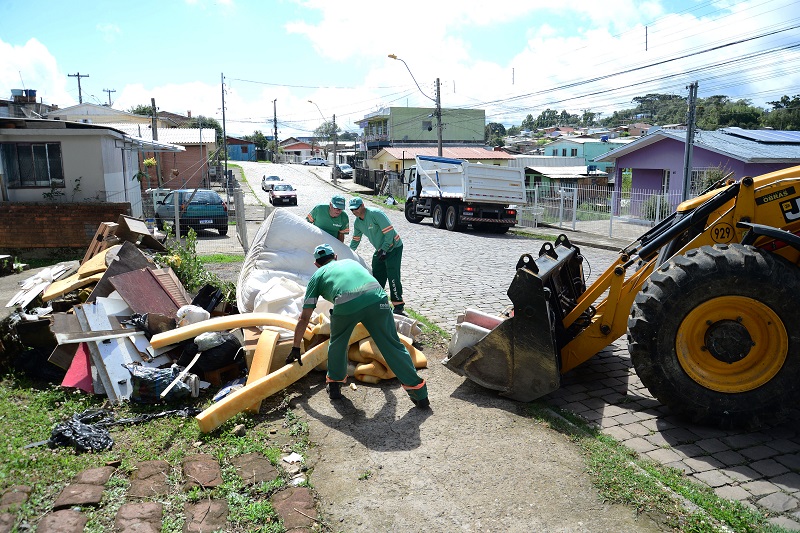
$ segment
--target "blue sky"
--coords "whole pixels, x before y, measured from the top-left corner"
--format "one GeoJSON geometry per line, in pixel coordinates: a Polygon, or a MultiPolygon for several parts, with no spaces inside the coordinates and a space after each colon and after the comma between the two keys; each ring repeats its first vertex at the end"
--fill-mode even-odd
{"type": "Polygon", "coordinates": [[[154,99],[161,110],[222,118],[221,75],[225,76],[226,126],[229,133],[272,132],[273,103],[276,99],[279,138],[307,134],[335,113],[338,126],[357,132],[356,121],[384,106],[431,106],[436,77],[440,79],[442,107],[485,108],[488,121],[519,125],[527,113],[536,116],[547,108],[579,113],[586,109],[608,116],[615,110],[632,107],[631,98],[653,92],[687,95],[686,85],[699,80],[699,97],[723,94],[762,105],[783,95],[800,94],[800,21],[800,0],[559,0],[494,4],[480,0],[411,0],[378,4],[364,0],[141,0],[137,2],[38,0],[1,0],[0,5],[0,97],[8,98],[12,88],[36,89],[43,101],[64,108],[78,103],[78,82],[68,74],[89,74],[80,80],[84,102],[109,103],[122,111],[154,99]],[[393,52],[408,65],[388,58],[393,52]]]}

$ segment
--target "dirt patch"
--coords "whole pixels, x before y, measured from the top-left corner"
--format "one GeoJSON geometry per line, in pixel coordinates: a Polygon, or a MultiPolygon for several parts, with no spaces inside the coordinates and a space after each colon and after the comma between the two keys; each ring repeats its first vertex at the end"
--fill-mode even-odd
{"type": "Polygon", "coordinates": [[[446,356],[446,346],[427,337],[422,347],[429,360],[428,369],[421,371],[429,385],[431,410],[417,410],[395,379],[373,385],[356,382],[356,390],[344,388],[344,399],[331,403],[324,389],[324,374],[315,371],[296,384],[292,405],[306,412],[313,446],[309,453],[310,480],[320,498],[320,513],[334,531],[551,531],[636,532],[663,531],[662,526],[624,506],[603,503],[592,485],[579,450],[566,437],[525,416],[525,405],[507,400],[454,374],[439,363],[446,356]]]}

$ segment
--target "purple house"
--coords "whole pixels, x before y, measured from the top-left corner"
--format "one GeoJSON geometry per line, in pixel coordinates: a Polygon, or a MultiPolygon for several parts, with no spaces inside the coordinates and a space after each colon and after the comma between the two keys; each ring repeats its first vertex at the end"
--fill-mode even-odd
{"type": "MultiPolygon", "coordinates": [[[[692,162],[692,183],[698,181],[706,170],[719,167],[728,172],[733,172],[733,178],[738,180],[745,176],[755,176],[793,166],[800,165],[800,132],[765,130],[746,130],[736,127],[728,127],[713,131],[696,131],[692,162]]],[[[614,182],[618,190],[622,187],[622,174],[625,169],[631,169],[632,189],[644,189],[681,195],[683,187],[683,174],[686,131],[670,130],[659,130],[596,158],[595,162],[614,162],[615,174],[614,182]]]]}

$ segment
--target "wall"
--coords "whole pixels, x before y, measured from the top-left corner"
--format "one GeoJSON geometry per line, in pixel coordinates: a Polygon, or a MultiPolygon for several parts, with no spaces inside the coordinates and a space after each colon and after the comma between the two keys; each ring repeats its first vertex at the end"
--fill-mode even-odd
{"type": "MultiPolygon", "coordinates": [[[[391,140],[396,143],[420,141],[436,143],[438,137],[436,116],[430,116],[433,112],[434,108],[400,107],[391,107],[390,112],[389,128],[391,140]],[[431,122],[431,131],[422,128],[423,122],[431,122]]],[[[443,136],[443,141],[450,142],[474,142],[484,144],[485,110],[442,109],[443,136]]]]}
{"type": "Polygon", "coordinates": [[[102,222],[117,222],[120,214],[130,215],[130,203],[84,203],[80,204],[43,202],[25,203],[0,202],[0,249],[61,248],[87,248],[102,222]]]}
{"type": "MultiPolygon", "coordinates": [[[[163,180],[162,187],[171,189],[190,188],[205,188],[209,186],[206,179],[208,170],[207,159],[209,155],[209,145],[204,145],[201,150],[200,145],[185,145],[185,152],[165,152],[160,154],[162,178],[163,180]],[[178,170],[177,177],[172,173],[173,168],[178,170]]],[[[149,184],[147,178],[143,178],[141,184],[142,190],[159,187],[156,175],[155,167],[151,167],[148,171],[150,177],[149,184]]],[[[146,159],[155,155],[149,152],[144,152],[141,158],[146,159]]]]}

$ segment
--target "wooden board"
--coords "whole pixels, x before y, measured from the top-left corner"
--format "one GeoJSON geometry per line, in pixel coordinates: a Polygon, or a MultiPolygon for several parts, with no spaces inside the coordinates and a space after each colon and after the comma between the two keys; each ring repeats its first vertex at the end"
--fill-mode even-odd
{"type": "Polygon", "coordinates": [[[98,228],[88,247],[84,257],[81,263],[88,261],[92,257],[101,251],[112,245],[117,244],[117,240],[114,236],[118,224],[111,222],[102,222],[98,228]]]}
{"type": "Polygon", "coordinates": [[[44,290],[42,297],[43,303],[64,295],[77,289],[99,282],[103,278],[103,273],[96,274],[82,278],[76,273],[62,280],[57,280],[49,284],[44,290]]]}
{"type": "MultiPolygon", "coordinates": [[[[112,386],[110,379],[105,367],[102,354],[97,343],[87,343],[87,347],[89,351],[90,357],[94,390],[99,394],[103,394],[107,395],[110,401],[115,402],[117,401],[116,391],[112,386]]],[[[83,306],[74,306],[74,311],[82,328],[86,330],[92,330],[84,312],[83,306]]]]}
{"type": "Polygon", "coordinates": [[[104,272],[106,270],[107,266],[106,262],[107,254],[114,253],[120,249],[119,244],[105,249],[99,252],[86,261],[79,267],[78,272],[80,278],[86,277],[95,274],[104,272]]]}
{"type": "Polygon", "coordinates": [[[114,288],[125,301],[134,313],[144,314],[153,313],[164,315],[168,317],[175,317],[179,307],[159,281],[153,274],[151,268],[142,268],[110,277],[109,281],[114,288]]]}
{"type": "Polygon", "coordinates": [[[120,216],[117,222],[118,226],[115,232],[116,237],[122,240],[127,241],[140,246],[162,252],[166,251],[164,245],[152,236],[146,224],[143,220],[123,215],[120,216]]]}
{"type": "Polygon", "coordinates": [[[109,296],[114,290],[114,286],[110,283],[109,278],[128,272],[144,268],[155,268],[155,265],[133,244],[126,241],[122,245],[119,251],[88,298],[87,303],[95,302],[96,298],[109,296]]]}

